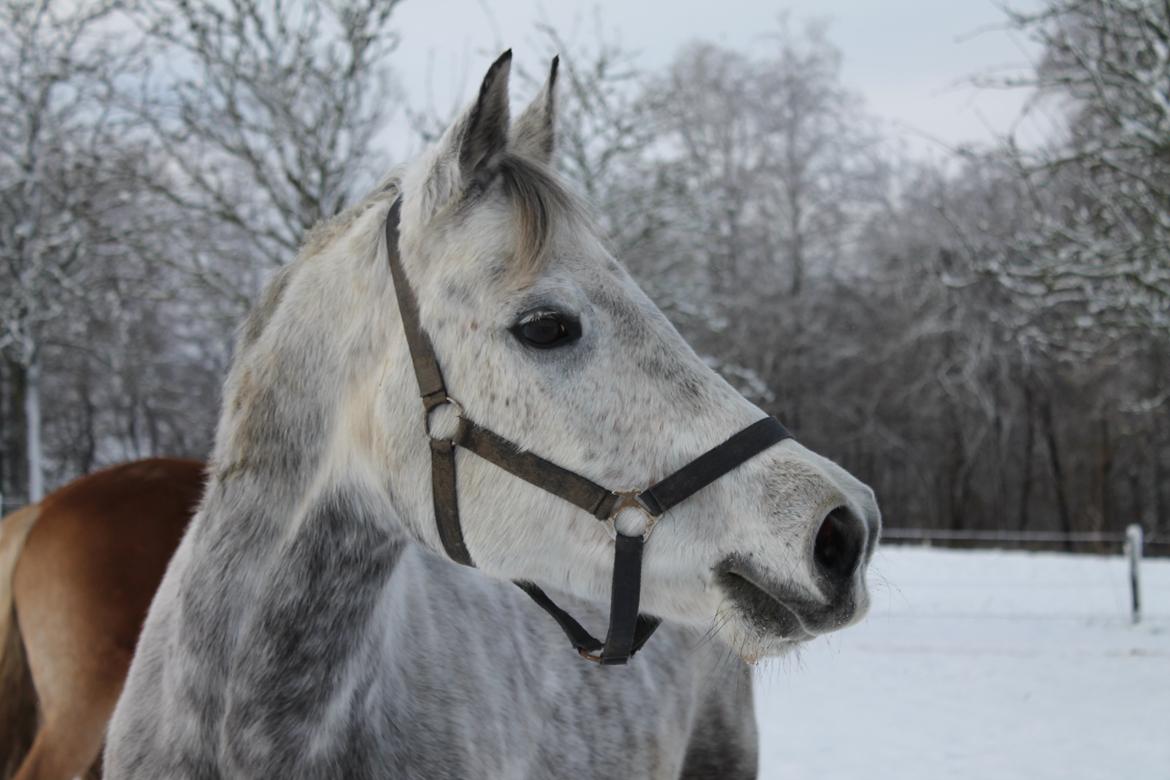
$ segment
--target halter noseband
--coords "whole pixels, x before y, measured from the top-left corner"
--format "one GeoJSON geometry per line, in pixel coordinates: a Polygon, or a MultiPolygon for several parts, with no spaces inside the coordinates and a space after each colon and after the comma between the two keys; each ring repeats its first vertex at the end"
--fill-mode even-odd
{"type": "Polygon", "coordinates": [[[520,448],[512,442],[468,419],[459,404],[448,394],[431,340],[421,326],[417,301],[403,269],[398,247],[401,198],[391,206],[386,223],[387,253],[402,322],[424,408],[424,417],[431,448],[433,506],[439,536],[449,558],[464,565],[475,566],[463,538],[459,516],[455,464],[455,447],[467,449],[508,472],[583,509],[607,525],[615,544],[609,625],[605,642],[598,641],[533,582],[518,581],[514,583],[555,619],[582,658],[608,665],[624,664],[642,647],[661,622],[658,618],[639,614],[642,554],[645,541],[663,513],[774,444],[792,436],[774,417],[765,417],[747,427],[656,484],[642,491],[624,492],[608,490],[586,478],[520,448]],[[448,403],[454,406],[459,418],[457,430],[451,439],[436,438],[430,434],[430,413],[448,403]],[[634,537],[619,532],[614,524],[618,513],[631,508],[644,514],[646,524],[642,534],[634,537]]]}

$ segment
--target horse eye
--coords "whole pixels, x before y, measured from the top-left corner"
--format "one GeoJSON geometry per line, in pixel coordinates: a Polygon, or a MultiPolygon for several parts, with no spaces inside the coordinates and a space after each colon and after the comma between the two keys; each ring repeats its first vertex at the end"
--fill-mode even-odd
{"type": "Polygon", "coordinates": [[[549,349],[565,346],[577,340],[580,335],[580,326],[576,321],[557,313],[545,312],[533,316],[529,316],[512,328],[513,334],[522,342],[529,346],[540,349],[549,349]]]}

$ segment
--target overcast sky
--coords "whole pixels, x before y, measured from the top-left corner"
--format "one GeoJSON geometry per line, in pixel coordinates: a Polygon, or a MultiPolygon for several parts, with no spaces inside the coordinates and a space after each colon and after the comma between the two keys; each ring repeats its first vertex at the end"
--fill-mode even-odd
{"type": "MultiPolygon", "coordinates": [[[[762,35],[776,28],[779,16],[786,11],[798,30],[806,19],[828,18],[830,39],[844,52],[844,82],[863,95],[871,112],[903,130],[913,149],[923,151],[990,138],[1009,129],[1020,113],[1025,94],[977,89],[966,82],[970,77],[1004,67],[1025,65],[1037,54],[1025,39],[1002,29],[1003,14],[992,0],[797,0],[784,3],[733,0],[406,0],[395,13],[404,40],[395,58],[397,74],[415,106],[425,104],[428,90],[435,106],[444,110],[470,99],[485,68],[497,52],[511,46],[518,65],[541,69],[543,52],[533,31],[536,21],[549,20],[570,39],[591,35],[597,20],[627,47],[639,52],[640,65],[649,70],[664,66],[682,44],[695,39],[711,40],[739,50],[763,51],[762,35]]],[[[1037,0],[1014,0],[1013,7],[1031,7],[1037,0]]]]}

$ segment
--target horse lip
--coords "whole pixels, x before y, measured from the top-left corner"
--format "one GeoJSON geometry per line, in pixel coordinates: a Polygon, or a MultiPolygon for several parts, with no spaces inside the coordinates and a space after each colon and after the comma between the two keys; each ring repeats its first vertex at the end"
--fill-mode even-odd
{"type": "Polygon", "coordinates": [[[783,587],[770,587],[761,583],[767,581],[751,568],[740,561],[728,560],[716,567],[716,580],[722,590],[740,613],[760,629],[793,641],[799,641],[812,638],[816,635],[807,625],[801,615],[802,607],[807,606],[807,599],[788,592],[783,587]]]}

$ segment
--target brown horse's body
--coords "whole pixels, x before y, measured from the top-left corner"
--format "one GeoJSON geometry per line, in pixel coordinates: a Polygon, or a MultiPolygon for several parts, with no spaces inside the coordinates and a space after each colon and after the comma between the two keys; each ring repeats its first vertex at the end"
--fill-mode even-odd
{"type": "Polygon", "coordinates": [[[83,775],[98,763],[105,729],[123,684],[145,615],[165,569],[200,498],[203,486],[203,464],[194,461],[154,459],[117,466],[76,480],[35,505],[10,514],[0,526],[0,778],[61,780],[83,775]]]}

